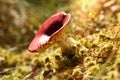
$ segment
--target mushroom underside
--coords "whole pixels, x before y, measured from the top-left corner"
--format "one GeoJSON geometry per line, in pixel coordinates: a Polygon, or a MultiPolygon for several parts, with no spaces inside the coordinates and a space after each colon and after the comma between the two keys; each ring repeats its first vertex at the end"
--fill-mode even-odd
{"type": "Polygon", "coordinates": [[[44,34],[48,36],[50,36],[57,31],[63,26],[63,23],[60,21],[54,21],[54,22],[50,24],[48,29],[46,30],[44,34]]]}

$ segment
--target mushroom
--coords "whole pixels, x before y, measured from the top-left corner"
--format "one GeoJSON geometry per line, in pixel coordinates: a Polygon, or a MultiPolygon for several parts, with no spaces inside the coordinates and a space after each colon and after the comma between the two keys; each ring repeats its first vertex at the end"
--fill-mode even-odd
{"type": "Polygon", "coordinates": [[[70,24],[71,15],[69,14],[64,13],[66,12],[61,12],[57,13],[53,15],[45,21],[38,31],[34,38],[30,44],[28,50],[31,52],[43,51],[50,46],[55,43],[57,43],[61,46],[62,50],[71,46],[75,43],[75,40],[69,37],[65,34],[66,29],[69,27],[69,22],[70,24]]]}

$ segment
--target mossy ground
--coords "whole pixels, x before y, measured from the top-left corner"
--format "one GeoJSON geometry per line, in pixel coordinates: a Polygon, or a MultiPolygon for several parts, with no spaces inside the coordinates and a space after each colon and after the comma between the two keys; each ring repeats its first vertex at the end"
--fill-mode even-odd
{"type": "Polygon", "coordinates": [[[71,13],[72,17],[71,26],[67,33],[67,34],[73,38],[77,41],[74,45],[68,49],[61,51],[61,48],[56,44],[50,47],[45,51],[41,53],[31,53],[26,50],[18,51],[14,51],[14,48],[12,48],[6,49],[1,47],[0,50],[0,80],[119,80],[120,78],[120,0],[90,0],[88,3],[88,0],[70,0],[69,4],[66,6],[57,9],[57,11],[65,10],[67,12],[71,13]]]}

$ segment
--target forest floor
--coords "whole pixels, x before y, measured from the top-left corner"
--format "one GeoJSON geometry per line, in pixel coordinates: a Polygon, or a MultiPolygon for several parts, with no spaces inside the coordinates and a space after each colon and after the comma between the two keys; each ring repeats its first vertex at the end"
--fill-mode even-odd
{"type": "MultiPolygon", "coordinates": [[[[8,42],[9,45],[12,44],[12,46],[18,46],[22,43],[26,45],[26,46],[23,45],[19,47],[11,47],[7,46],[7,48],[4,46],[5,47],[0,46],[0,80],[119,80],[120,78],[120,0],[88,0],[74,0],[69,0],[68,4],[62,7],[58,7],[62,6],[59,4],[57,9],[54,10],[54,12],[50,11],[54,6],[50,9],[45,11],[45,7],[42,11],[38,12],[41,13],[42,17],[35,17],[35,15],[30,15],[37,11],[33,11],[34,7],[32,8],[33,12],[32,11],[27,14],[33,18],[27,18],[30,19],[26,21],[24,13],[25,10],[21,10],[21,6],[18,7],[20,8],[16,8],[16,3],[10,2],[4,2],[8,0],[1,0],[2,5],[0,5],[0,6],[4,7],[4,10],[10,6],[12,6],[9,10],[15,7],[15,10],[18,10],[22,15],[23,13],[23,17],[19,17],[18,15],[14,16],[7,14],[7,10],[2,12],[0,10],[1,15],[7,17],[1,18],[0,17],[1,22],[0,23],[0,27],[4,31],[0,31],[0,38],[1,38],[0,42],[3,46],[8,44],[4,42],[8,42]],[[53,45],[47,49],[43,52],[30,53],[27,49],[28,46],[34,35],[34,29],[38,30],[39,27],[35,27],[39,25],[40,25],[50,16],[56,12],[60,12],[61,11],[65,11],[66,13],[70,13],[72,16],[71,24],[69,29],[67,33],[69,36],[76,40],[76,42],[73,46],[69,48],[64,51],[62,51],[60,46],[56,44],[53,45]],[[11,26],[17,26],[22,25],[17,22],[19,22],[23,23],[24,20],[25,22],[25,26],[30,26],[25,28],[17,27],[11,27],[11,26]],[[9,18],[12,18],[14,25],[12,25],[12,22],[6,20],[9,18]],[[3,24],[4,26],[9,26],[9,30],[8,31],[8,27],[4,27],[2,28],[3,24]],[[44,18],[43,20],[39,20],[38,18],[44,18]],[[21,43],[18,45],[19,39],[21,43]],[[13,37],[8,37],[13,34],[13,37]],[[42,13],[43,10],[46,13],[42,13]],[[6,6],[3,5],[3,4],[8,5],[6,6]],[[19,48],[23,50],[18,50],[19,48]],[[8,25],[6,24],[3,23],[8,23],[8,25]],[[22,33],[19,30],[21,29],[22,33]],[[6,12],[6,16],[5,14],[4,12],[6,12]],[[12,17],[16,17],[18,18],[14,18],[12,17]],[[9,32],[7,35],[7,31],[9,32]],[[6,30],[5,35],[4,33],[6,30]],[[26,33],[23,32],[26,31],[26,33]],[[4,35],[2,35],[3,32],[4,35]],[[20,18],[19,20],[17,19],[20,18]],[[40,23],[38,22],[41,21],[40,23]],[[15,44],[12,43],[14,42],[15,44]]],[[[11,14],[14,15],[14,10],[11,10],[11,14]]],[[[27,9],[29,10],[29,8],[27,5],[27,9]]],[[[50,4],[52,5],[52,1],[50,4]]],[[[47,7],[49,8],[50,5],[47,7]]],[[[57,1],[60,2],[60,0],[57,1]]],[[[50,0],[53,1],[55,0],[50,0]]],[[[38,15],[37,13],[36,16],[38,15]]]]}

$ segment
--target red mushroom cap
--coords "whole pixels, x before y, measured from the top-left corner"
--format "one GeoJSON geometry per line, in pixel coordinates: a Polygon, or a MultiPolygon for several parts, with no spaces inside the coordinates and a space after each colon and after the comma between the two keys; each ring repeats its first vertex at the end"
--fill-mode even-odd
{"type": "Polygon", "coordinates": [[[47,46],[50,45],[52,39],[56,37],[56,39],[58,35],[62,33],[62,31],[63,31],[68,27],[66,25],[70,22],[71,16],[70,14],[67,14],[63,12],[58,12],[60,13],[57,13],[53,15],[45,21],[38,31],[34,38],[30,44],[28,50],[31,52],[35,52],[39,50],[39,49],[43,49],[47,46]]]}

